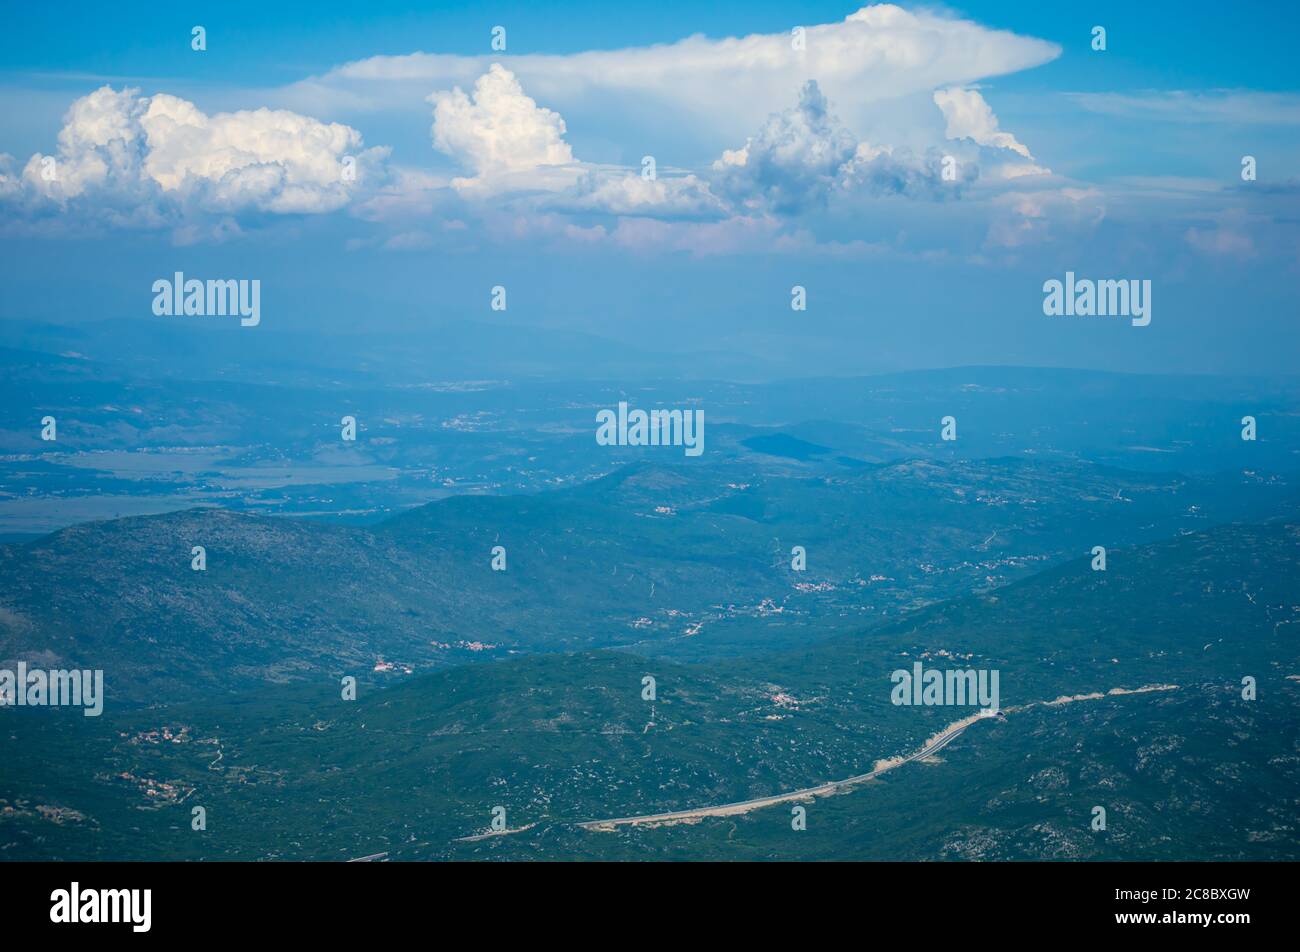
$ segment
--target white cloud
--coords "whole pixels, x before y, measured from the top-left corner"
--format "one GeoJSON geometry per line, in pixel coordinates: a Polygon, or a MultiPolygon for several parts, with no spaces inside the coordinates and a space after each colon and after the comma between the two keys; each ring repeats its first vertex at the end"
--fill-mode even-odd
{"type": "Polygon", "coordinates": [[[931,147],[921,156],[908,149],[859,143],[853,158],[840,169],[840,189],[849,192],[861,192],[871,195],[903,195],[916,198],[942,199],[961,196],[963,187],[974,182],[980,176],[980,169],[973,157],[966,156],[954,164],[952,181],[945,181],[942,176],[943,162],[947,155],[931,147]]]}
{"type": "Polygon", "coordinates": [[[1033,157],[1028,148],[1018,141],[1011,133],[1000,130],[998,119],[979,91],[954,87],[935,91],[933,95],[934,102],[941,110],[947,123],[946,136],[950,139],[968,139],[986,147],[1010,150],[1032,161],[1033,157]]]}
{"type": "Polygon", "coordinates": [[[854,156],[857,145],[853,136],[831,115],[826,98],[815,81],[808,81],[800,91],[798,105],[768,117],[757,135],[749,138],[743,148],[726,152],[713,166],[716,184],[728,196],[751,208],[768,207],[780,213],[799,211],[812,204],[822,204],[833,187],[842,166],[854,156]]]}
{"type": "Polygon", "coordinates": [[[567,125],[559,113],[539,105],[524,90],[516,77],[497,63],[476,80],[471,95],[459,88],[432,93],[427,99],[434,104],[433,144],[476,175],[451,179],[451,186],[467,200],[510,199],[519,192],[533,196],[533,207],[544,210],[683,218],[713,218],[725,213],[724,205],[710,193],[709,185],[693,175],[643,177],[638,170],[604,167],[578,161],[564,137],[567,125]]]}
{"type": "MultiPolygon", "coordinates": [[[[388,150],[364,148],[360,133],[346,125],[322,122],[287,111],[263,109],[208,115],[186,100],[165,94],[144,97],[135,89],[115,90],[107,85],[74,101],[66,115],[54,155],[34,154],[22,171],[22,188],[8,190],[8,197],[32,213],[82,215],[112,224],[150,227],[177,225],[192,211],[227,214],[250,210],[272,214],[329,212],[349,203],[367,176],[376,174],[388,150]],[[345,155],[355,159],[356,176],[345,174],[345,155]]],[[[188,227],[177,233],[181,240],[205,230],[188,227]]],[[[229,235],[239,230],[226,222],[214,232],[229,235]]]]}
{"type": "MultiPolygon", "coordinates": [[[[309,213],[335,210],[349,202],[352,190],[343,175],[343,156],[361,157],[365,152],[359,131],[337,123],[325,123],[287,111],[262,109],[207,116],[193,104],[173,96],[162,94],[152,97],[140,122],[146,138],[144,172],[166,191],[180,191],[190,187],[203,188],[211,202],[225,208],[253,207],[279,213],[309,213]]],[[[372,150],[369,157],[378,158],[382,150],[372,150]]]]}
{"type": "Polygon", "coordinates": [[[1006,163],[995,167],[992,173],[1001,180],[1011,180],[1028,176],[1051,175],[1051,170],[1031,162],[1023,163],[1006,163]]]}
{"type": "Polygon", "coordinates": [[[646,178],[639,171],[592,169],[572,194],[563,197],[551,205],[574,211],[592,211],[621,216],[648,216],[664,218],[717,218],[727,214],[726,206],[711,190],[709,184],[692,174],[646,178]]]}
{"type": "Polygon", "coordinates": [[[758,134],[749,138],[741,149],[726,150],[712,166],[714,188],[749,212],[767,210],[781,214],[802,213],[826,204],[831,195],[850,193],[938,198],[959,194],[959,186],[974,181],[979,171],[973,160],[957,164],[953,181],[942,181],[942,154],[932,148],[920,156],[908,148],[860,142],[832,113],[831,107],[816,81],[809,81],[801,88],[797,105],[769,117],[758,134]]]}
{"type": "MultiPolygon", "coordinates": [[[[471,189],[493,189],[507,182],[517,188],[530,182],[529,174],[541,169],[573,165],[574,159],[570,146],[564,141],[565,121],[558,113],[540,106],[525,93],[513,73],[494,63],[475,83],[472,94],[467,94],[458,86],[449,91],[434,92],[427,100],[434,104],[433,145],[476,173],[474,177],[453,179],[453,187],[471,189]]],[[[544,185],[549,179],[542,178],[537,183],[544,185]]]]}
{"type": "Polygon", "coordinates": [[[351,111],[409,109],[419,104],[430,88],[466,87],[497,61],[512,72],[532,95],[568,116],[596,126],[610,123],[663,137],[662,116],[672,115],[674,128],[713,154],[747,134],[788,102],[789,93],[812,78],[840,109],[842,119],[859,136],[874,135],[875,104],[908,96],[927,96],[937,87],[963,85],[1041,65],[1059,56],[1061,48],[1049,42],[926,11],[911,12],[887,3],[862,8],[839,22],[805,26],[805,49],[794,50],[789,31],[716,39],[697,35],[663,45],[556,55],[536,54],[471,57],[432,53],[374,57],[351,63],[279,91],[286,103],[351,111]]]}
{"type": "Polygon", "coordinates": [[[29,204],[39,198],[43,211],[95,210],[98,221],[179,228],[196,210],[228,222],[212,230],[205,221],[186,229],[187,235],[237,234],[240,213],[324,212],[347,206],[367,221],[389,221],[398,234],[422,232],[418,219],[448,216],[473,220],[496,210],[511,215],[571,213],[700,221],[806,211],[844,194],[944,197],[979,175],[974,147],[950,145],[943,151],[962,156],[958,181],[939,183],[941,118],[917,107],[939,87],[955,88],[1045,63],[1061,53],[1057,45],[941,14],[881,4],[861,8],[838,23],[803,25],[803,49],[796,49],[789,31],[714,39],[698,35],[656,46],[555,55],[534,54],[473,57],[421,53],[368,58],[268,94],[281,108],[207,114],[175,96],[103,88],[75,103],[60,138],[57,181],[45,181],[36,155],[24,171],[21,186],[0,160],[0,200],[29,204]],[[381,169],[387,150],[365,150],[357,129],[304,116],[311,113],[425,110],[433,104],[432,145],[454,162],[429,169],[381,169]],[[654,179],[616,163],[628,157],[654,151],[662,172],[654,179]],[[366,187],[340,180],[342,155],[357,155],[366,187]]]}

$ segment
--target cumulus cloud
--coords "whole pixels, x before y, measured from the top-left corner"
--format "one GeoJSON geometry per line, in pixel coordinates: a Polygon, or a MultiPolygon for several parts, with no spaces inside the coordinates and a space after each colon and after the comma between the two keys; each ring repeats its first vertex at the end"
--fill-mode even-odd
{"type": "Polygon", "coordinates": [[[359,131],[337,123],[324,123],[292,112],[263,109],[207,116],[192,103],[167,94],[153,96],[140,122],[146,141],[143,171],[169,193],[195,187],[211,204],[231,210],[249,206],[276,213],[311,213],[337,210],[351,199],[350,183],[344,174],[344,156],[378,158],[385,150],[365,150],[359,131]]]}
{"type": "Polygon", "coordinates": [[[669,177],[648,177],[637,171],[592,169],[570,194],[553,203],[553,207],[623,216],[642,216],[684,219],[706,219],[722,217],[728,210],[724,202],[714,195],[709,184],[693,174],[669,177]]]}
{"type": "Polygon", "coordinates": [[[935,104],[940,108],[947,123],[946,134],[949,139],[969,139],[983,146],[1011,151],[1029,160],[1034,159],[1028,148],[1021,143],[1010,133],[999,129],[999,122],[992,109],[977,90],[954,88],[935,90],[933,97],[935,104]]]}
{"type": "Polygon", "coordinates": [[[877,147],[860,141],[833,115],[827,98],[815,80],[804,83],[793,106],[771,115],[741,148],[724,151],[704,178],[693,174],[661,176],[641,170],[595,165],[579,161],[566,141],[565,118],[531,98],[511,71],[494,64],[474,85],[469,95],[459,87],[427,97],[434,105],[433,143],[474,176],[452,179],[451,185],[466,199],[518,202],[520,192],[538,210],[678,219],[714,219],[730,215],[798,214],[824,205],[834,191],[942,197],[977,175],[975,164],[966,162],[951,182],[941,182],[942,155],[933,149],[920,156],[905,148],[877,147]]]}
{"type": "Polygon", "coordinates": [[[832,194],[853,193],[939,198],[956,193],[959,186],[974,180],[979,171],[973,162],[954,163],[952,180],[942,180],[943,155],[933,148],[920,155],[910,149],[860,142],[832,113],[827,99],[816,81],[809,81],[801,88],[797,105],[769,117],[758,134],[749,138],[742,148],[725,151],[712,167],[715,188],[742,208],[794,215],[825,205],[832,194]]]}
{"type": "MultiPolygon", "coordinates": [[[[247,214],[325,213],[346,206],[366,220],[391,222],[403,246],[422,240],[420,217],[474,220],[496,209],[509,215],[569,213],[701,222],[802,213],[844,195],[948,197],[979,176],[976,147],[956,142],[938,151],[943,121],[922,104],[943,88],[950,134],[961,123],[948,112],[960,105],[990,124],[1001,147],[1022,160],[1029,152],[997,124],[971,83],[1045,63],[1059,55],[1059,46],[942,14],[879,4],[864,7],[839,22],[803,25],[796,44],[789,31],[717,39],[695,36],[658,46],[552,55],[470,57],[423,53],[367,58],[270,94],[277,109],[208,114],[181,98],[104,88],[73,103],[53,156],[36,155],[20,170],[0,156],[0,201],[52,217],[79,210],[119,225],[172,227],[187,240],[238,235],[247,214]],[[387,169],[387,150],[365,148],[359,131],[343,124],[317,121],[307,114],[415,109],[432,104],[431,142],[456,168],[387,169]],[[651,143],[662,163],[660,174],[580,160],[616,143],[651,143]],[[959,156],[956,181],[940,181],[943,157],[959,156]],[[358,181],[349,183],[340,172],[345,154],[357,157],[358,181]]],[[[1039,170],[1026,163],[993,171],[1003,178],[1039,170]]]]}
{"type": "Polygon", "coordinates": [[[973,183],[981,175],[978,163],[969,157],[956,157],[931,146],[921,155],[909,149],[859,143],[853,157],[840,170],[839,188],[849,192],[861,192],[872,195],[901,195],[920,198],[940,199],[960,196],[962,187],[973,183]],[[945,161],[952,162],[952,179],[942,178],[945,161]]]}
{"type": "Polygon", "coordinates": [[[636,170],[595,166],[578,160],[565,140],[566,124],[563,116],[531,99],[512,72],[495,63],[475,83],[469,95],[458,86],[449,91],[438,91],[426,98],[434,105],[433,145],[475,175],[451,179],[451,186],[468,200],[507,197],[523,192],[533,196],[535,206],[544,210],[684,218],[708,218],[724,214],[724,205],[711,193],[708,184],[693,175],[647,176],[636,170]]]}
{"type": "MultiPolygon", "coordinates": [[[[82,215],[112,224],[144,227],[177,225],[193,211],[227,215],[248,211],[276,214],[307,214],[334,211],[350,202],[367,174],[379,170],[388,150],[364,148],[360,132],[339,123],[324,123],[289,111],[264,109],[207,115],[191,102],[165,94],[142,97],[137,89],[116,90],[106,86],[76,100],[65,115],[55,154],[33,154],[21,173],[21,182],[0,192],[29,213],[82,215]]],[[[215,226],[216,234],[236,233],[238,228],[228,221],[215,226]]],[[[203,233],[191,224],[184,229],[185,234],[203,233]]]]}
{"type": "Polygon", "coordinates": [[[459,87],[433,93],[428,99],[434,106],[433,145],[475,173],[474,177],[453,179],[453,187],[464,189],[493,189],[506,183],[526,186],[532,177],[542,186],[555,180],[554,176],[532,176],[540,170],[573,165],[574,159],[570,146],[564,141],[565,121],[558,113],[540,106],[524,92],[515,74],[495,63],[475,82],[472,94],[467,94],[459,87]]]}
{"type": "Polygon", "coordinates": [[[7,153],[0,153],[0,201],[11,200],[18,195],[22,187],[20,173],[16,170],[14,157],[7,153]]]}
{"type": "Polygon", "coordinates": [[[801,88],[797,106],[770,116],[757,135],[750,137],[742,149],[726,151],[713,167],[719,189],[742,204],[754,208],[766,206],[779,213],[796,212],[823,201],[834,186],[842,166],[854,156],[857,145],[853,136],[831,115],[826,98],[815,81],[810,80],[801,88]]]}

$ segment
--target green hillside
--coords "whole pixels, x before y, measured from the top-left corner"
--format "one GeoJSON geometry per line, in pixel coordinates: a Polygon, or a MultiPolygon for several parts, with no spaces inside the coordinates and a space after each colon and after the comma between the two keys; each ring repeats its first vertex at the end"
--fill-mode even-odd
{"type": "Polygon", "coordinates": [[[796,647],[900,616],[900,612],[962,593],[991,589],[1089,551],[1162,538],[1228,521],[1261,519],[1296,511],[1296,492],[1285,479],[1236,474],[1207,479],[1011,461],[973,463],[913,461],[816,477],[745,476],[728,466],[632,466],[580,487],[530,496],[461,496],[424,506],[369,529],[201,510],[80,525],[26,544],[0,546],[0,658],[104,669],[110,697],[120,702],[150,702],[372,670],[381,661],[417,671],[522,652],[622,647],[689,660],[796,647]],[[791,570],[791,549],[798,544],[807,551],[807,571],[791,570]],[[191,548],[206,547],[207,571],[191,571],[191,548]],[[491,570],[495,545],[506,548],[506,571],[491,570]]]}
{"type": "Polygon", "coordinates": [[[74,711],[0,710],[0,854],[8,858],[352,858],[387,852],[391,858],[624,856],[787,857],[790,850],[829,851],[830,828],[854,831],[848,851],[876,857],[1210,855],[1270,857],[1295,853],[1295,802],[1275,794],[1296,779],[1296,674],[1300,674],[1299,525],[1231,526],[1113,553],[1104,576],[1079,559],[992,593],[933,605],[903,620],[780,655],[684,666],[611,652],[542,655],[418,675],[387,687],[363,681],[357,702],[343,701],[333,679],[247,693],[236,701],[177,704],[89,719],[74,711]],[[808,810],[824,826],[790,842],[788,806],[681,827],[598,833],[574,828],[579,821],[702,807],[785,792],[864,772],[879,758],[908,753],[970,708],[892,706],[889,673],[918,657],[932,665],[999,669],[1006,718],[976,724],[938,755],[941,767],[921,760],[808,810]],[[1085,836],[1090,799],[1143,826],[1142,837],[1125,838],[1120,825],[1102,843],[1085,836]],[[1176,686],[1173,690],[1017,709],[1032,702],[1153,684],[1176,686]],[[504,806],[510,835],[456,842],[487,831],[495,806],[504,806]],[[1257,678],[1259,701],[1240,700],[1241,678],[1257,678]],[[190,830],[190,809],[207,809],[208,831],[190,830]],[[657,699],[641,699],[643,676],[656,677],[657,699]]]}

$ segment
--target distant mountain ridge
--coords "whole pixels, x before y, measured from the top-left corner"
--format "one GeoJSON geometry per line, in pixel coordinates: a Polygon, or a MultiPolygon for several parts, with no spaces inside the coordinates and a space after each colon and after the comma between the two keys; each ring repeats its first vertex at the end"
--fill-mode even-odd
{"type": "Polygon", "coordinates": [[[1240,477],[1205,480],[1010,460],[972,463],[920,461],[844,470],[840,476],[744,478],[745,468],[635,465],[571,489],[526,496],[459,496],[426,505],[367,529],[206,509],[86,524],[25,544],[0,546],[0,659],[35,658],[107,670],[110,694],[142,701],[371,669],[382,662],[419,669],[519,652],[619,646],[686,657],[744,654],[814,641],[848,628],[888,621],[910,607],[1010,582],[1105,542],[1108,546],[1151,540],[1225,521],[1260,519],[1295,510],[1295,492],[1286,485],[1240,477]],[[807,551],[807,571],[791,570],[792,548],[800,544],[807,551]],[[192,547],[205,547],[207,571],[191,570],[192,547]],[[492,549],[505,547],[506,571],[491,569],[492,549]]]}

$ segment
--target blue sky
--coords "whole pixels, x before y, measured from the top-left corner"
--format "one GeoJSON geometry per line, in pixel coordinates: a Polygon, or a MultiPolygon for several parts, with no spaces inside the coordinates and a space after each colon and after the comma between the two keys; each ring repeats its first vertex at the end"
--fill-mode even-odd
{"type": "Polygon", "coordinates": [[[788,371],[849,373],[974,363],[1088,366],[1129,371],[1293,372],[1300,235],[1300,99],[1293,62],[1298,14],[1273,4],[1063,4],[1017,2],[889,7],[751,2],[706,5],[658,3],[641,10],[606,4],[224,4],[16,7],[0,40],[0,275],[6,287],[0,321],[149,320],[150,283],[165,274],[261,279],[266,319],[286,329],[331,331],[373,326],[424,334],[439,321],[494,321],[590,331],[630,347],[649,341],[682,352],[735,349],[788,355],[788,371]],[[1151,279],[1155,293],[1152,325],[1052,320],[1041,311],[1043,282],[1069,271],[1099,279],[1151,279]],[[489,288],[509,288],[507,313],[487,310],[489,288]],[[790,311],[790,288],[808,287],[809,310],[790,311]],[[1106,27],[1107,50],[1090,49],[1092,26],[1106,27]],[[190,49],[193,25],[206,27],[207,50],[190,49]],[[489,48],[494,25],[507,28],[506,51],[489,48]],[[1244,155],[1256,158],[1258,180],[1241,181],[1244,155]],[[807,28],[805,49],[792,51],[791,27],[807,28]],[[655,179],[644,178],[644,155],[656,160],[655,179]],[[959,175],[943,179],[945,156],[959,175]]]}
{"type": "MultiPolygon", "coordinates": [[[[225,2],[156,5],[77,2],[56,6],[33,4],[13,9],[0,40],[0,60],[9,76],[31,72],[181,79],[260,85],[287,82],[353,59],[421,50],[469,54],[479,51],[490,26],[507,23],[514,38],[536,52],[565,53],[672,42],[694,32],[720,37],[786,30],[792,22],[833,22],[858,8],[854,3],[804,2],[796,5],[770,0],[702,4],[664,0],[637,14],[617,5],[597,2],[389,3],[325,2],[272,4],[232,0],[225,2]],[[218,69],[227,75],[214,76],[209,63],[189,56],[188,43],[175,42],[195,23],[216,23],[233,40],[218,69]]],[[[1240,86],[1274,90],[1295,89],[1296,76],[1288,58],[1294,39],[1294,11],[1269,0],[1242,0],[1229,14],[1212,4],[1105,0],[1073,5],[1040,3],[1034,0],[916,5],[948,10],[985,24],[1068,44],[1070,36],[1097,23],[1109,24],[1117,35],[1104,71],[1091,70],[1083,45],[1034,77],[1043,83],[1099,83],[1095,88],[1240,86]]]]}

